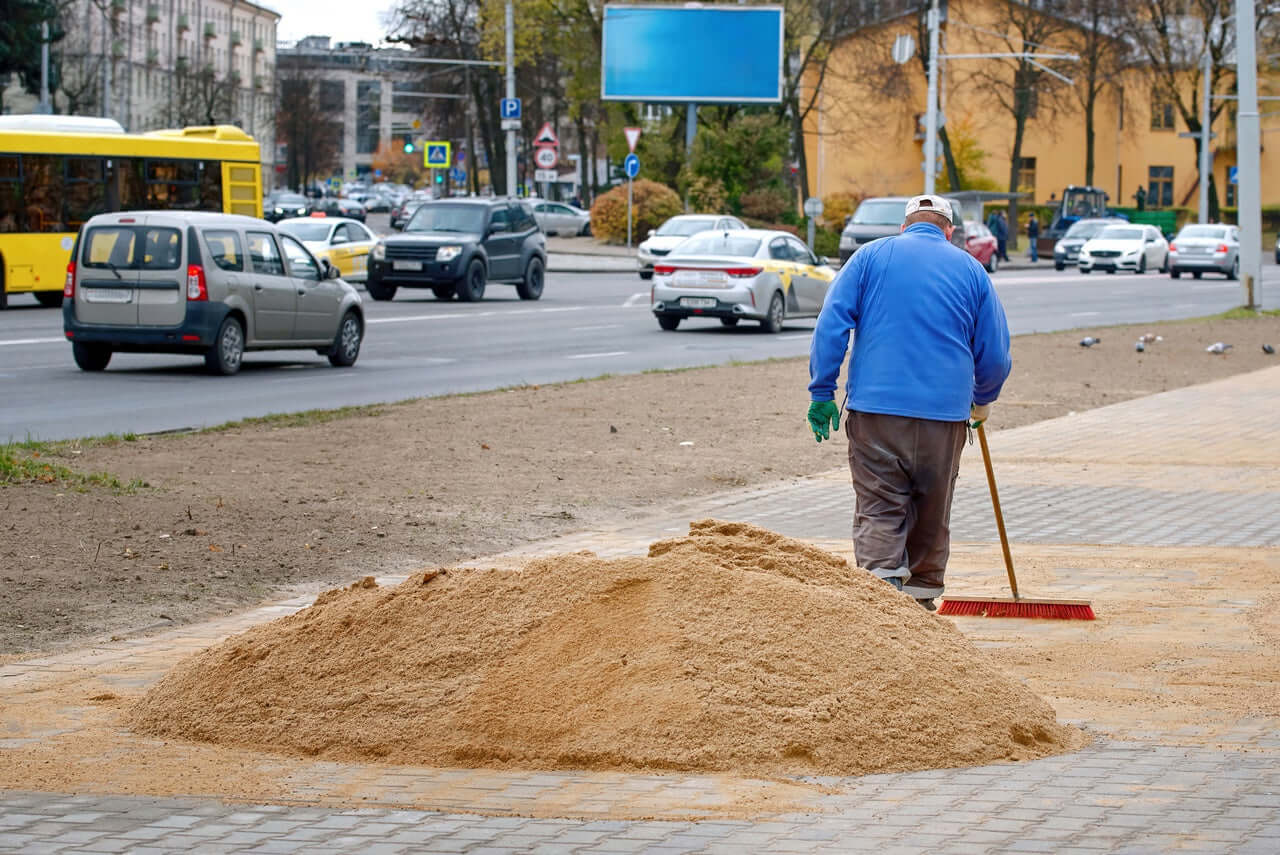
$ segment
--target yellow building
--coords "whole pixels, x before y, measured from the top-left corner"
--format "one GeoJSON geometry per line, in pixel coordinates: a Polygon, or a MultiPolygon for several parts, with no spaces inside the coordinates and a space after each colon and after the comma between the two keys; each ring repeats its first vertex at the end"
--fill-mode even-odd
{"type": "MultiPolygon", "coordinates": [[[[888,55],[899,33],[917,37],[916,15],[911,11],[845,38],[835,49],[816,104],[806,123],[806,154],[812,194],[821,198],[840,191],[858,196],[912,194],[923,192],[923,126],[927,80],[918,54],[899,66],[888,55]]],[[[1178,136],[1188,130],[1173,104],[1154,99],[1151,78],[1142,67],[1130,67],[1102,92],[1095,107],[1095,165],[1092,183],[1109,193],[1112,206],[1134,206],[1137,188],[1145,189],[1148,208],[1185,206],[1195,212],[1199,199],[1195,140],[1178,136]]],[[[950,59],[941,63],[940,102],[952,148],[965,147],[985,155],[980,171],[991,182],[984,189],[1009,190],[1015,126],[1011,111],[1000,103],[1000,92],[1008,100],[1013,74],[1011,59],[950,59]]],[[[1085,113],[1078,96],[1084,77],[1078,63],[1054,64],[1075,80],[1075,89],[1064,84],[1035,93],[1038,108],[1025,127],[1019,189],[1030,193],[1033,203],[1050,204],[1069,185],[1086,183],[1085,113]]],[[[1010,43],[997,35],[1008,22],[1001,19],[1000,0],[951,0],[941,55],[1009,52],[1010,43]]],[[[1228,167],[1235,163],[1235,105],[1229,101],[1214,125],[1214,171],[1220,206],[1235,206],[1235,189],[1227,181],[1228,167]]],[[[1268,130],[1280,130],[1280,121],[1269,117],[1263,101],[1262,205],[1280,205],[1280,156],[1267,148],[1268,130]]],[[[1064,53],[1072,51],[1065,34],[1060,34],[1039,50],[1064,53]]],[[[1275,76],[1262,74],[1260,95],[1279,90],[1275,76]]],[[[1186,102],[1199,104],[1201,98],[1188,77],[1186,102]]],[[[937,186],[945,188],[945,171],[937,186]]],[[[905,5],[884,3],[882,9],[905,5]]]]}

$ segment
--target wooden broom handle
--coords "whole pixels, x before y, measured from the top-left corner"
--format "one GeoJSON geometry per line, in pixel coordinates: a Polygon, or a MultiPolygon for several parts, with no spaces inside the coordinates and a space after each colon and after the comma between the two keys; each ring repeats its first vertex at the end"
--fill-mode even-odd
{"type": "Polygon", "coordinates": [[[976,429],[981,447],[989,488],[992,503],[1013,598],[1018,599],[1018,591],[1010,549],[999,501],[997,488],[991,461],[991,458],[983,424],[981,422],[976,429]]]}

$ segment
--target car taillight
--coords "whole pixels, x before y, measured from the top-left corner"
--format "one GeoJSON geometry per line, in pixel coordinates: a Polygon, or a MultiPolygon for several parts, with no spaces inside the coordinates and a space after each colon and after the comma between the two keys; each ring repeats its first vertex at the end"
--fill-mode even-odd
{"type": "Polygon", "coordinates": [[[75,283],[76,263],[73,261],[67,264],[66,271],[66,275],[63,294],[64,298],[73,298],[75,293],[75,283]]]}
{"type": "Polygon", "coordinates": [[[762,272],[762,268],[756,267],[741,267],[737,268],[726,268],[724,271],[728,276],[738,278],[747,278],[757,276],[762,272]]]}
{"type": "Polygon", "coordinates": [[[1228,247],[1225,243],[1223,244],[1219,244],[1216,249],[1216,253],[1223,254],[1228,252],[1228,247]]]}
{"type": "Polygon", "coordinates": [[[208,296],[206,278],[202,265],[189,265],[187,272],[187,301],[208,301],[208,296]]]}
{"type": "Polygon", "coordinates": [[[670,265],[654,265],[654,274],[667,275],[673,273],[676,268],[670,265]]]}

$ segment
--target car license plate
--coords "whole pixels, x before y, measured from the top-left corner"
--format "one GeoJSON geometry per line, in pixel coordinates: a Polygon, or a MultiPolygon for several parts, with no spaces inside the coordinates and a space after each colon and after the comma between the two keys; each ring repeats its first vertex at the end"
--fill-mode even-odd
{"type": "Polygon", "coordinates": [[[717,304],[716,298],[694,297],[682,297],[681,304],[686,307],[693,308],[714,308],[717,304]]]}
{"type": "Polygon", "coordinates": [[[393,270],[402,271],[420,271],[422,268],[422,261],[394,261],[392,266],[393,270]]]}
{"type": "Polygon", "coordinates": [[[132,302],[132,289],[99,289],[87,288],[83,291],[84,301],[91,303],[103,303],[126,304],[132,302]]]}

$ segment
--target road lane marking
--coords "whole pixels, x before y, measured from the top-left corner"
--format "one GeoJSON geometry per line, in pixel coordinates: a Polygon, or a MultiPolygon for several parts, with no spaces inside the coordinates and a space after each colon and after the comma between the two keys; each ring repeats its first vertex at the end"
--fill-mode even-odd
{"type": "Polygon", "coordinates": [[[650,294],[647,292],[637,292],[630,297],[622,304],[624,308],[633,307],[643,304],[648,304],[650,299],[650,294]]]}
{"type": "Polygon", "coordinates": [[[1235,288],[1239,287],[1238,283],[1230,282],[1226,282],[1222,283],[1195,285],[1191,286],[1191,290],[1214,290],[1228,288],[1235,288]]]}
{"type": "Polygon", "coordinates": [[[570,331],[592,331],[613,329],[617,329],[624,326],[621,324],[609,324],[607,325],[579,326],[570,328],[570,331]]]}
{"type": "Polygon", "coordinates": [[[41,344],[56,343],[62,343],[67,340],[63,338],[33,338],[30,339],[0,340],[0,346],[15,346],[41,344]]]}
{"type": "Polygon", "coordinates": [[[1070,317],[1077,317],[1096,316],[1102,313],[1099,311],[1087,311],[1083,312],[1079,312],[1071,313],[1070,317]]]}
{"type": "Polygon", "coordinates": [[[614,352],[590,353],[569,355],[565,358],[572,359],[585,359],[611,357],[626,355],[628,351],[616,351],[614,352]]]}
{"type": "Polygon", "coordinates": [[[775,341],[786,341],[811,339],[812,335],[811,333],[803,333],[801,334],[795,334],[775,336],[772,340],[775,341]]]}
{"type": "Polygon", "coordinates": [[[365,324],[377,324],[440,320],[460,318],[465,319],[491,317],[495,316],[504,317],[515,315],[534,314],[545,314],[582,311],[601,307],[583,306],[571,306],[569,307],[551,307],[535,309],[524,309],[494,310],[473,312],[450,312],[428,315],[418,315],[383,317],[367,319],[365,324]]]}

